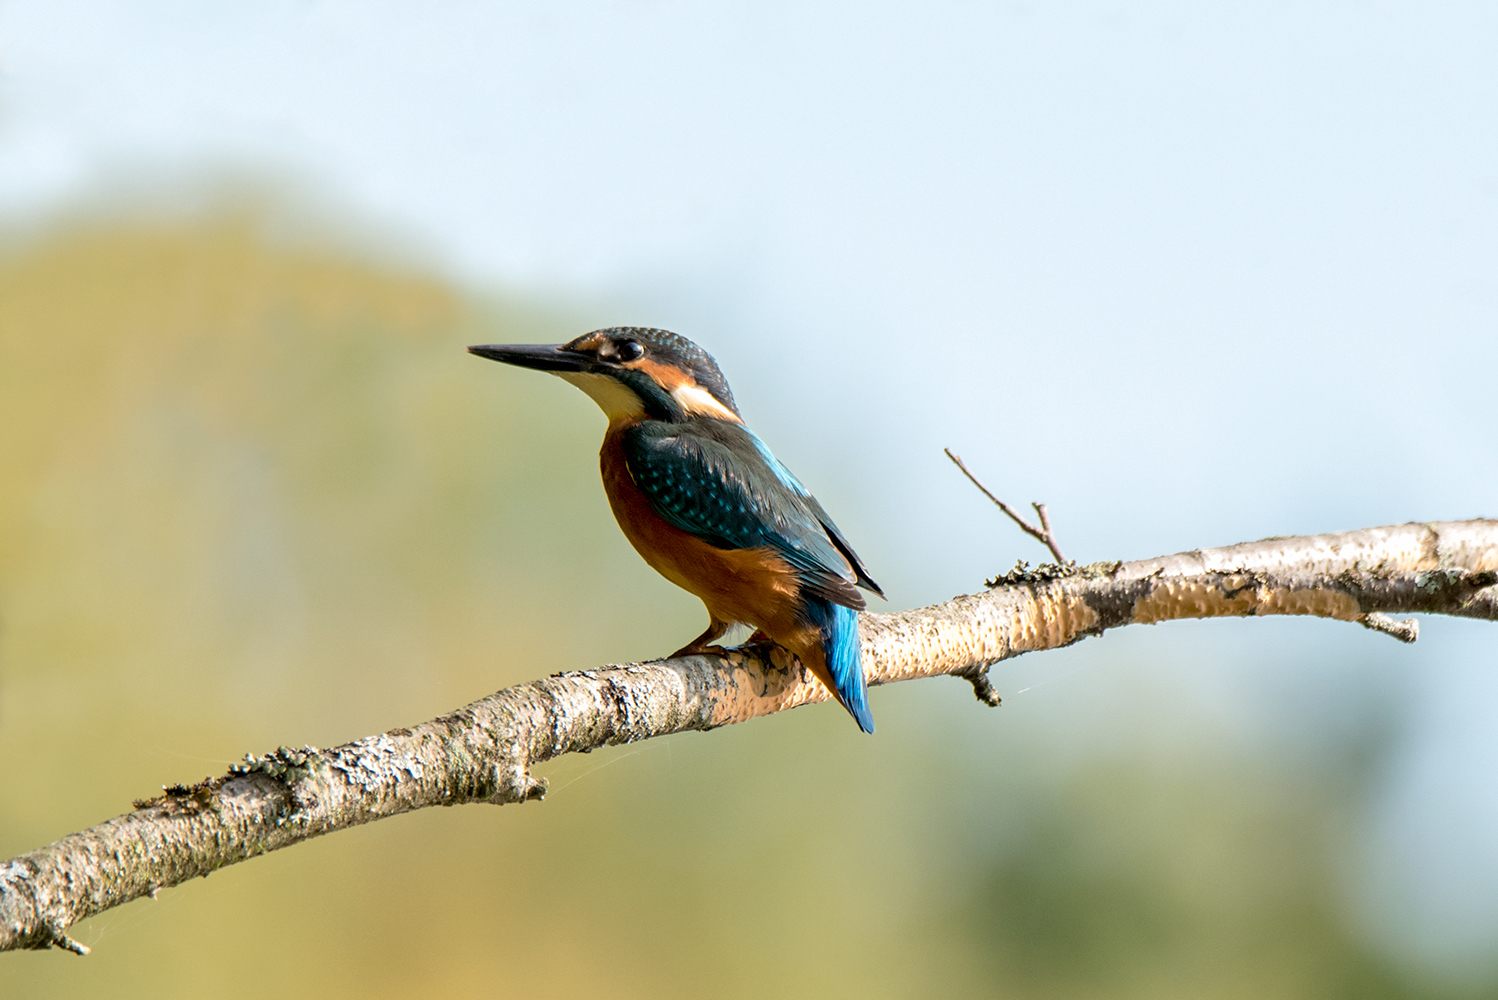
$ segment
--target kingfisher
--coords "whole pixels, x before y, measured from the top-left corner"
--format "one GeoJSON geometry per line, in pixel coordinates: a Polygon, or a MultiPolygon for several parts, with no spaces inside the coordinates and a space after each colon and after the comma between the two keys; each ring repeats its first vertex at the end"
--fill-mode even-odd
{"type": "Polygon", "coordinates": [[[743,624],[796,655],[868,734],[875,731],[862,670],[856,613],[867,605],[859,588],[885,596],[823,506],[745,424],[719,366],[709,354],[687,338],[656,328],[615,327],[597,330],[560,345],[476,345],[467,349],[477,356],[555,374],[583,390],[599,405],[609,421],[600,453],[602,480],[612,511],[625,536],[654,570],[703,601],[710,619],[707,630],[672,656],[721,652],[712,645],[735,624],[743,624]]]}

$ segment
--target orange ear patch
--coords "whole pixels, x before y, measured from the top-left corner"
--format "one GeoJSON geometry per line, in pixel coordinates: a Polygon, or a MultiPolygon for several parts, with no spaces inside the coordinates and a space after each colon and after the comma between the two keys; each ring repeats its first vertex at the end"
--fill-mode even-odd
{"type": "Polygon", "coordinates": [[[687,373],[676,367],[646,358],[626,366],[645,373],[670,394],[687,414],[705,416],[742,424],[741,418],[718,400],[687,373]]]}
{"type": "Polygon", "coordinates": [[[691,377],[680,369],[672,365],[663,364],[647,357],[625,365],[625,367],[642,371],[670,394],[684,384],[695,384],[691,377]]]}

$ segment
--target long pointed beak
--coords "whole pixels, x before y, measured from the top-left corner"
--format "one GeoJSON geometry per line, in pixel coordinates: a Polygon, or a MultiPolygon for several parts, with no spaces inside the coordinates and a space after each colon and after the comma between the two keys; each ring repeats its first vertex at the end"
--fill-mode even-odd
{"type": "Polygon", "coordinates": [[[468,348],[470,354],[509,364],[538,370],[556,372],[579,372],[588,370],[594,363],[590,355],[568,350],[562,345],[475,345],[468,348]]]}

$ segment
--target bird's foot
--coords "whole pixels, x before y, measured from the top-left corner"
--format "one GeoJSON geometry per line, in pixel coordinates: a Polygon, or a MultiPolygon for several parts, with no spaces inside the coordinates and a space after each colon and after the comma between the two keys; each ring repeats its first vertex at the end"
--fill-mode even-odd
{"type": "Polygon", "coordinates": [[[701,642],[694,642],[670,654],[669,659],[700,655],[723,655],[725,648],[719,645],[701,642]]]}
{"type": "Polygon", "coordinates": [[[763,630],[757,629],[742,642],[731,645],[715,644],[698,640],[673,654],[672,657],[695,655],[723,655],[731,651],[776,644],[763,630]]]}
{"type": "Polygon", "coordinates": [[[740,650],[763,650],[779,645],[762,630],[756,629],[753,633],[733,648],[740,650]]]}
{"type": "Polygon", "coordinates": [[[725,651],[723,647],[711,644],[723,636],[730,629],[730,624],[713,618],[707,629],[688,644],[672,654],[670,658],[675,658],[696,655],[722,655],[725,651]]]}

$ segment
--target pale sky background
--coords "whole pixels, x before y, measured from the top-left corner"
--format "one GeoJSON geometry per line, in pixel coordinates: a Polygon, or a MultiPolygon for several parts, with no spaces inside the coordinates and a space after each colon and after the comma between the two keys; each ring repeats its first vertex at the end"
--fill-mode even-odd
{"type": "MultiPolygon", "coordinates": [[[[1140,557],[1261,537],[1498,514],[1498,8],[1490,3],[963,3],[811,5],[676,3],[92,3],[0,2],[0,211],[14,227],[108,198],[158,196],[230,173],[270,178],[474,289],[537,296],[570,309],[588,326],[634,323],[672,327],[719,357],[751,424],[822,498],[900,607],[942,599],[1042,550],[1006,527],[940,455],[948,444],[1010,502],[1049,501],[1069,554],[1083,560],[1140,557]]],[[[1413,649],[1331,622],[1216,622],[1111,635],[1049,662],[1094,665],[1123,650],[1168,660],[1225,731],[1293,725],[1297,700],[1335,697],[1337,670],[1395,677],[1406,735],[1356,870],[1372,933],[1412,959],[1489,954],[1498,944],[1498,639],[1491,625],[1433,619],[1413,649]]],[[[1085,669],[1058,679],[1059,689],[1089,684],[1085,669]]]]}

